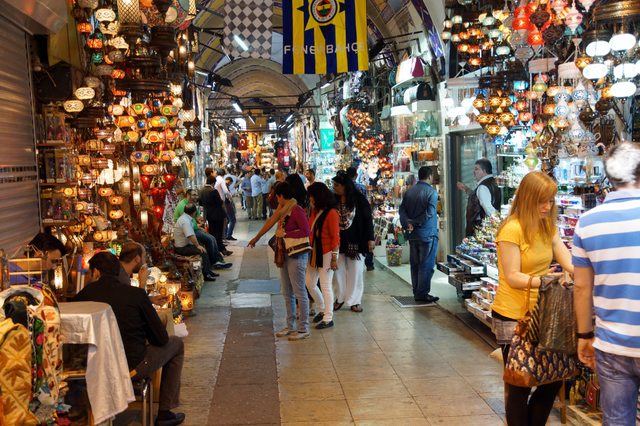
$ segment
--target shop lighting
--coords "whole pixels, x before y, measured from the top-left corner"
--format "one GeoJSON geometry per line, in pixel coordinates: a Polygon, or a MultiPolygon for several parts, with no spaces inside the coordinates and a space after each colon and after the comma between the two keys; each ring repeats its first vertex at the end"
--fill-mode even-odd
{"type": "Polygon", "coordinates": [[[242,113],[244,110],[244,108],[242,104],[240,103],[238,98],[234,98],[236,99],[232,99],[231,103],[234,108],[237,112],[242,113]]]}
{"type": "Polygon", "coordinates": [[[327,82],[325,83],[321,86],[321,89],[323,89],[329,86],[330,86],[331,83],[327,82]]]}
{"type": "Polygon", "coordinates": [[[249,49],[249,48],[245,43],[238,35],[234,35],[234,38],[237,43],[244,51],[248,51],[249,49]]]}
{"type": "Polygon", "coordinates": [[[609,43],[611,50],[618,51],[623,51],[628,50],[634,47],[637,41],[634,35],[625,32],[621,32],[613,35],[610,40],[609,43]]]}
{"type": "Polygon", "coordinates": [[[247,115],[249,119],[252,123],[253,124],[255,124],[255,121],[251,113],[248,113],[247,115]]]}
{"type": "Polygon", "coordinates": [[[286,118],[285,121],[288,122],[293,118],[294,114],[293,110],[292,112],[291,110],[290,112],[286,118]]]}

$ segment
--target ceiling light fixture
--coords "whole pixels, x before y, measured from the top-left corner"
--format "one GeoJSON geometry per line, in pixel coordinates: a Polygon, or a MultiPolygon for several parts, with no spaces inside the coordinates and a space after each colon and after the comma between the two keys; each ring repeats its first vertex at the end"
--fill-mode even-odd
{"type": "Polygon", "coordinates": [[[249,48],[246,44],[238,35],[234,35],[234,38],[237,43],[244,51],[248,51],[249,49],[249,48]]]}
{"type": "Polygon", "coordinates": [[[238,98],[236,98],[231,100],[231,103],[234,108],[237,112],[242,113],[244,110],[244,108],[242,104],[240,103],[238,98]]]}

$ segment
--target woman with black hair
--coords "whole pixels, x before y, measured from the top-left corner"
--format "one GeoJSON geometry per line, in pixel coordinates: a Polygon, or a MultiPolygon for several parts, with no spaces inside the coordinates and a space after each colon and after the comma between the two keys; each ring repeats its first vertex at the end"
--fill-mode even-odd
{"type": "Polygon", "coordinates": [[[309,214],[309,206],[310,208],[309,197],[307,191],[304,186],[302,180],[298,174],[292,174],[285,177],[285,182],[290,185],[294,192],[294,197],[300,207],[304,210],[308,218],[309,214]]]}
{"type": "Polygon", "coordinates": [[[362,312],[361,300],[364,288],[364,261],[366,254],[374,249],[374,238],[371,208],[365,196],[357,190],[352,180],[345,174],[338,174],[332,179],[335,192],[337,196],[337,209],[339,217],[340,239],[340,255],[338,263],[338,270],[335,275],[338,290],[338,294],[334,304],[334,311],[339,310],[345,302],[355,312],[362,312]]]}
{"type": "Polygon", "coordinates": [[[287,317],[287,326],[275,334],[278,337],[288,336],[288,340],[301,340],[309,337],[308,326],[309,306],[307,292],[305,288],[305,273],[308,262],[308,252],[289,255],[284,245],[283,238],[307,238],[310,234],[309,223],[304,212],[294,198],[294,192],[290,185],[283,183],[275,187],[275,192],[279,205],[273,215],[263,227],[256,237],[251,240],[248,245],[253,248],[261,237],[277,222],[276,237],[276,248],[275,261],[280,270],[282,285],[282,291],[285,302],[287,317]],[[299,318],[296,332],[296,301],[298,302],[299,318]]]}
{"type": "Polygon", "coordinates": [[[335,206],[334,195],[324,183],[314,183],[308,187],[309,199],[313,207],[309,221],[311,230],[310,242],[313,250],[306,273],[306,287],[321,311],[312,321],[320,323],[316,326],[318,330],[334,326],[332,319],[333,313],[333,296],[332,281],[334,273],[338,268],[338,263],[340,243],[339,218],[335,206]],[[318,278],[322,292],[319,291],[317,286],[318,278]]]}

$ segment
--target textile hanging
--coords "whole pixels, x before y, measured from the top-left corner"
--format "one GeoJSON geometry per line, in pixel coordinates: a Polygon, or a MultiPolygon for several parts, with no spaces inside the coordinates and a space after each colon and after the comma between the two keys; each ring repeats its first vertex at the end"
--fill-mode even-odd
{"type": "Polygon", "coordinates": [[[367,34],[367,23],[366,0],[286,0],[282,2],[283,10],[283,74],[316,74],[337,73],[369,70],[369,64],[367,34]]]}
{"type": "Polygon", "coordinates": [[[225,14],[224,19],[225,26],[224,30],[226,47],[231,57],[271,59],[273,0],[241,0],[232,2],[228,1],[224,5],[225,14]],[[244,51],[242,43],[249,49],[244,51]]]}

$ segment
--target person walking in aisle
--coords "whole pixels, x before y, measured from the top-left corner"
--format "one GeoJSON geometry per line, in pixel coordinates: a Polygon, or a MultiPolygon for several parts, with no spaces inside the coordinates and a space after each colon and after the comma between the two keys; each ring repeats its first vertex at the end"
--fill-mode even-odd
{"type": "Polygon", "coordinates": [[[294,197],[299,205],[305,212],[308,218],[310,211],[310,203],[308,194],[300,175],[296,174],[292,174],[287,176],[284,181],[289,184],[292,188],[294,192],[294,197]]]}
{"type": "Polygon", "coordinates": [[[437,214],[437,200],[438,196],[436,190],[431,186],[433,170],[427,166],[422,166],[418,172],[419,182],[407,190],[401,204],[399,211],[401,224],[410,245],[410,261],[411,277],[414,299],[417,301],[434,303],[440,298],[430,295],[431,287],[431,280],[434,270],[438,245],[437,214]]]}
{"type": "Polygon", "coordinates": [[[242,194],[249,221],[253,218],[253,207],[252,188],[251,181],[252,173],[251,171],[247,171],[240,185],[240,189],[242,190],[242,194]]]}
{"type": "Polygon", "coordinates": [[[305,277],[308,261],[308,252],[293,255],[289,255],[285,248],[283,238],[308,238],[310,234],[309,222],[303,210],[297,205],[292,188],[287,183],[278,185],[275,189],[279,204],[274,214],[265,224],[256,236],[247,245],[253,249],[261,237],[277,223],[275,261],[280,270],[283,294],[287,313],[287,327],[276,333],[277,338],[287,336],[289,340],[299,340],[309,337],[308,327],[309,323],[309,302],[305,285],[305,277]],[[296,301],[299,312],[299,318],[296,331],[296,301]]]}
{"type": "Polygon", "coordinates": [[[373,222],[370,206],[365,196],[360,193],[355,187],[352,180],[348,175],[343,174],[333,177],[333,187],[337,197],[337,209],[339,216],[340,238],[340,252],[335,279],[338,289],[338,294],[334,304],[334,311],[339,310],[345,302],[355,312],[363,312],[361,301],[364,289],[364,257],[374,249],[374,241],[373,222]]]}
{"type": "Polygon", "coordinates": [[[575,270],[574,302],[578,329],[578,354],[580,361],[597,370],[601,392],[601,402],[603,414],[603,425],[636,425],[638,391],[640,380],[640,328],[640,313],[637,308],[640,297],[640,225],[640,148],[635,144],[626,142],[613,147],[605,161],[606,176],[616,190],[608,194],[603,204],[583,214],[579,219],[574,233],[572,262],[575,270]],[[595,335],[592,318],[595,306],[595,335]]]}
{"type": "Polygon", "coordinates": [[[267,209],[268,211],[267,199],[269,192],[269,185],[267,177],[268,177],[268,173],[263,169],[263,173],[262,174],[263,176],[261,184],[262,196],[262,220],[266,220],[267,218],[267,209]]]}
{"type": "Polygon", "coordinates": [[[251,178],[251,194],[253,202],[253,220],[260,220],[262,212],[262,203],[263,199],[262,194],[262,186],[263,178],[262,180],[260,169],[255,168],[253,174],[251,178]]]}
{"type": "Polygon", "coordinates": [[[499,189],[492,174],[492,165],[490,161],[486,159],[480,159],[476,161],[473,172],[474,178],[477,182],[477,187],[473,190],[460,182],[457,183],[457,187],[468,195],[468,199],[466,217],[466,223],[465,236],[472,236],[476,227],[480,225],[482,221],[486,216],[490,216],[500,209],[501,205],[501,194],[499,189]]]}
{"type": "Polygon", "coordinates": [[[224,255],[230,255],[231,253],[226,248],[223,241],[224,220],[228,217],[219,191],[212,187],[216,179],[212,176],[207,177],[207,185],[203,188],[199,202],[203,207],[206,212],[206,219],[209,224],[210,231],[216,240],[218,247],[224,255]]]}
{"type": "MultiPolygon", "coordinates": [[[[347,168],[346,172],[348,177],[352,179],[354,183],[357,190],[364,195],[369,204],[368,191],[366,186],[357,182],[358,173],[357,172],[357,168],[352,166],[347,168]]],[[[373,250],[366,253],[364,263],[367,271],[371,271],[375,270],[373,259],[373,250]]]]}
{"type": "Polygon", "coordinates": [[[316,178],[316,174],[314,169],[310,168],[305,173],[305,177],[306,179],[304,183],[306,189],[308,190],[309,186],[313,184],[314,183],[323,183],[322,181],[316,178]]]}
{"type": "MultiPolygon", "coordinates": [[[[224,203],[227,199],[231,199],[231,193],[226,183],[224,176],[226,172],[223,168],[219,168],[216,172],[215,184],[214,187],[218,192],[223,203],[223,210],[224,208],[224,203]]],[[[224,218],[221,239],[227,238],[226,237],[229,219],[228,216],[224,218]]],[[[226,208],[225,210],[225,216],[226,214],[226,208]]]]}
{"type": "Polygon", "coordinates": [[[319,323],[315,328],[320,329],[333,327],[333,303],[334,299],[332,285],[333,276],[338,267],[340,240],[339,217],[335,207],[336,205],[334,195],[324,183],[314,183],[308,187],[309,198],[313,207],[309,221],[311,230],[310,240],[312,249],[309,265],[306,272],[306,287],[318,306],[320,311],[313,321],[319,323]],[[322,292],[318,291],[317,284],[319,278],[322,292]]]}
{"type": "MultiPolygon", "coordinates": [[[[530,172],[523,179],[517,190],[509,215],[499,228],[496,239],[499,271],[499,284],[492,311],[494,330],[498,344],[503,345],[503,359],[506,364],[517,321],[523,318],[526,308],[527,287],[531,285],[530,298],[530,307],[536,306],[541,277],[554,272],[554,268],[549,267],[554,256],[565,270],[572,273],[571,255],[556,230],[557,208],[555,201],[557,186],[551,178],[542,172],[530,172]]],[[[551,410],[556,396],[562,384],[562,380],[537,387],[530,397],[531,388],[508,385],[508,395],[506,403],[506,418],[508,426],[544,426],[551,410]]]]}
{"type": "MultiPolygon", "coordinates": [[[[225,209],[227,213],[228,220],[228,224],[225,236],[228,241],[237,241],[233,236],[233,232],[235,228],[236,220],[236,206],[233,197],[235,197],[235,188],[229,187],[231,194],[231,198],[225,200],[225,209]]],[[[233,184],[233,180],[230,178],[225,178],[225,182],[228,186],[233,184]]]]}

